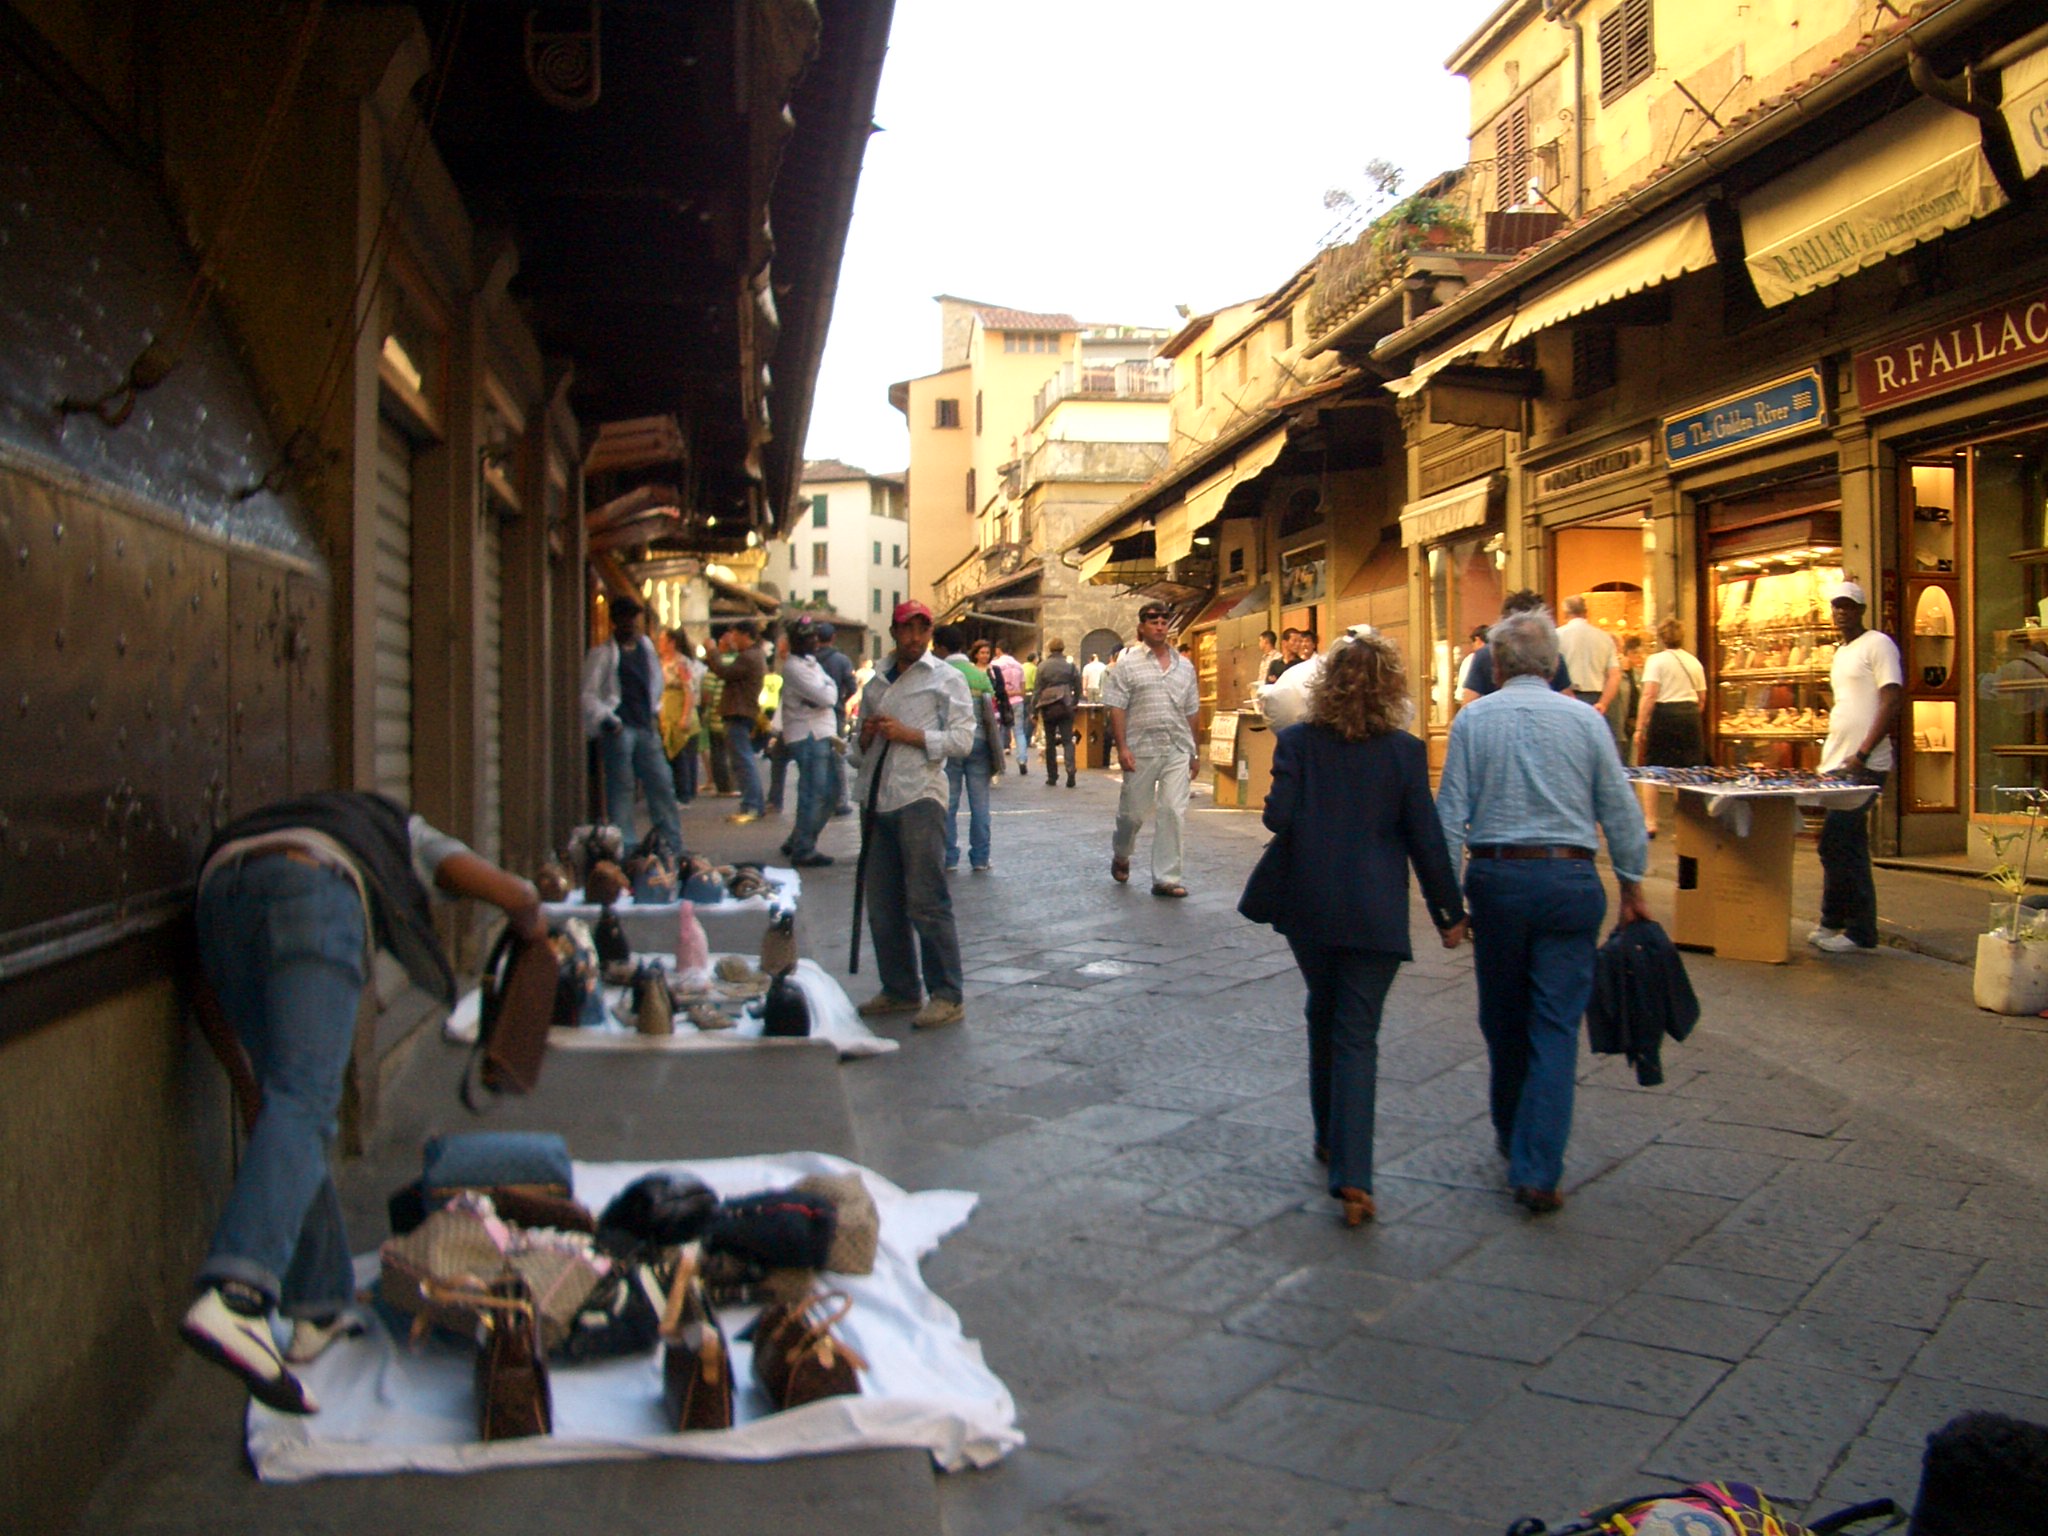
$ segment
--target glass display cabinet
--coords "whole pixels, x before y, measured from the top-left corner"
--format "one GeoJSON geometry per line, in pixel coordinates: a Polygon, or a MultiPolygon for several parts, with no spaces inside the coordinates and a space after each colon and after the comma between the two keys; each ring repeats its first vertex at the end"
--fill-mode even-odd
{"type": "Polygon", "coordinates": [[[1829,677],[1837,637],[1824,593],[1841,575],[1839,546],[1823,544],[1716,561],[1709,570],[1709,611],[1714,615],[1711,755],[1718,766],[1782,769],[1815,769],[1829,729],[1831,700],[1829,677]]]}

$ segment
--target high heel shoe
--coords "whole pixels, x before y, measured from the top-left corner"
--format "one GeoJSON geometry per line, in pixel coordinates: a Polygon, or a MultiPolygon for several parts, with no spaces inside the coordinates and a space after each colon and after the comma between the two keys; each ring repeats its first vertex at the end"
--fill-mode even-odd
{"type": "Polygon", "coordinates": [[[1336,1193],[1342,1204],[1344,1225],[1351,1228],[1359,1227],[1373,1220],[1376,1214],[1373,1197],[1367,1192],[1352,1188],[1341,1188],[1336,1193]]]}

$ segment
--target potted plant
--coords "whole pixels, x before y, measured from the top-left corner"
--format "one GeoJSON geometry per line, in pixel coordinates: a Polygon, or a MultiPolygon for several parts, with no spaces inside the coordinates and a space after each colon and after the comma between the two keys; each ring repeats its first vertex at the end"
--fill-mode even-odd
{"type": "Polygon", "coordinates": [[[2033,910],[2026,899],[2030,861],[2042,808],[2040,799],[2029,796],[2022,808],[2026,828],[2000,831],[1987,826],[1982,829],[1997,862],[1985,877],[2006,894],[1992,904],[1991,930],[1978,937],[1973,989],[1976,1006],[2005,1015],[2037,1014],[2048,1007],[2048,934],[2030,922],[2033,910]],[[2022,851],[2017,866],[2008,857],[2016,844],[2022,851]]]}

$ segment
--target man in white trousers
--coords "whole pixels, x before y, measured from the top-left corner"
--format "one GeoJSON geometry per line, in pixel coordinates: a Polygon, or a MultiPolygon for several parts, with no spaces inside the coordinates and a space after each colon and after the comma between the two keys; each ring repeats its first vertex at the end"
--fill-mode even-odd
{"type": "Polygon", "coordinates": [[[1157,811],[1152,856],[1152,895],[1179,898],[1189,893],[1182,881],[1182,845],[1191,778],[1197,767],[1198,682],[1192,664],[1171,645],[1168,632],[1169,609],[1161,603],[1148,603],[1139,611],[1137,643],[1126,649],[1104,679],[1103,695],[1123,777],[1113,844],[1112,877],[1120,883],[1129,879],[1131,855],[1146,818],[1157,811]]]}

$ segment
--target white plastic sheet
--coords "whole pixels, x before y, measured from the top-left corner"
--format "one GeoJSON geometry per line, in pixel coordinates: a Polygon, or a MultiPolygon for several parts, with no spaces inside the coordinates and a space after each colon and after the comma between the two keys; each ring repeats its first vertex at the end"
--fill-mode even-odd
{"type": "MultiPolygon", "coordinates": [[[[744,1016],[733,1030],[698,1031],[678,1009],[673,1035],[649,1037],[618,1021],[616,1010],[629,1005],[629,988],[606,987],[606,1024],[584,1028],[557,1028],[550,1031],[549,1049],[590,1050],[697,1050],[779,1045],[779,1040],[762,1038],[763,1020],[744,1016]]],[[[831,1041],[843,1060],[897,1052],[900,1043],[875,1034],[866,1026],[843,987],[812,960],[800,959],[792,975],[811,1005],[812,1037],[831,1041]]],[[[479,1017],[480,995],[473,989],[459,998],[444,1027],[445,1038],[460,1044],[474,1044],[479,1017]]],[[[649,955],[637,958],[651,960],[666,958],[649,955]]]]}
{"type": "MultiPolygon", "coordinates": [[[[733,1430],[676,1434],[663,1419],[659,1354],[552,1368],[553,1435],[485,1444],[477,1441],[472,1349],[438,1338],[416,1349],[392,1335],[374,1313],[364,1337],[340,1341],[302,1373],[322,1412],[308,1418],[279,1414],[252,1401],[245,1424],[249,1455],[261,1480],[292,1483],[322,1476],[417,1471],[455,1473],[495,1467],[668,1457],[753,1461],[837,1451],[911,1447],[927,1449],[942,1470],[990,1465],[1023,1443],[1011,1394],[983,1362],[979,1344],[963,1336],[957,1314],[923,1283],[917,1261],[966,1220],[978,1197],[957,1190],[908,1193],[871,1172],[825,1153],[799,1152],[762,1157],[679,1163],[576,1163],[575,1195],[598,1210],[634,1179],[657,1169],[696,1176],[724,1197],[783,1187],[813,1172],[858,1172],[877,1202],[880,1224],[877,1264],[872,1275],[823,1277],[854,1300],[838,1333],[867,1360],[860,1397],[828,1399],[778,1415],[751,1379],[751,1347],[733,1338],[731,1353],[738,1385],[733,1430]]],[[[719,1313],[730,1339],[752,1319],[754,1308],[719,1313]]],[[[357,1258],[358,1281],[373,1282],[378,1264],[374,1253],[357,1258]]]]}

